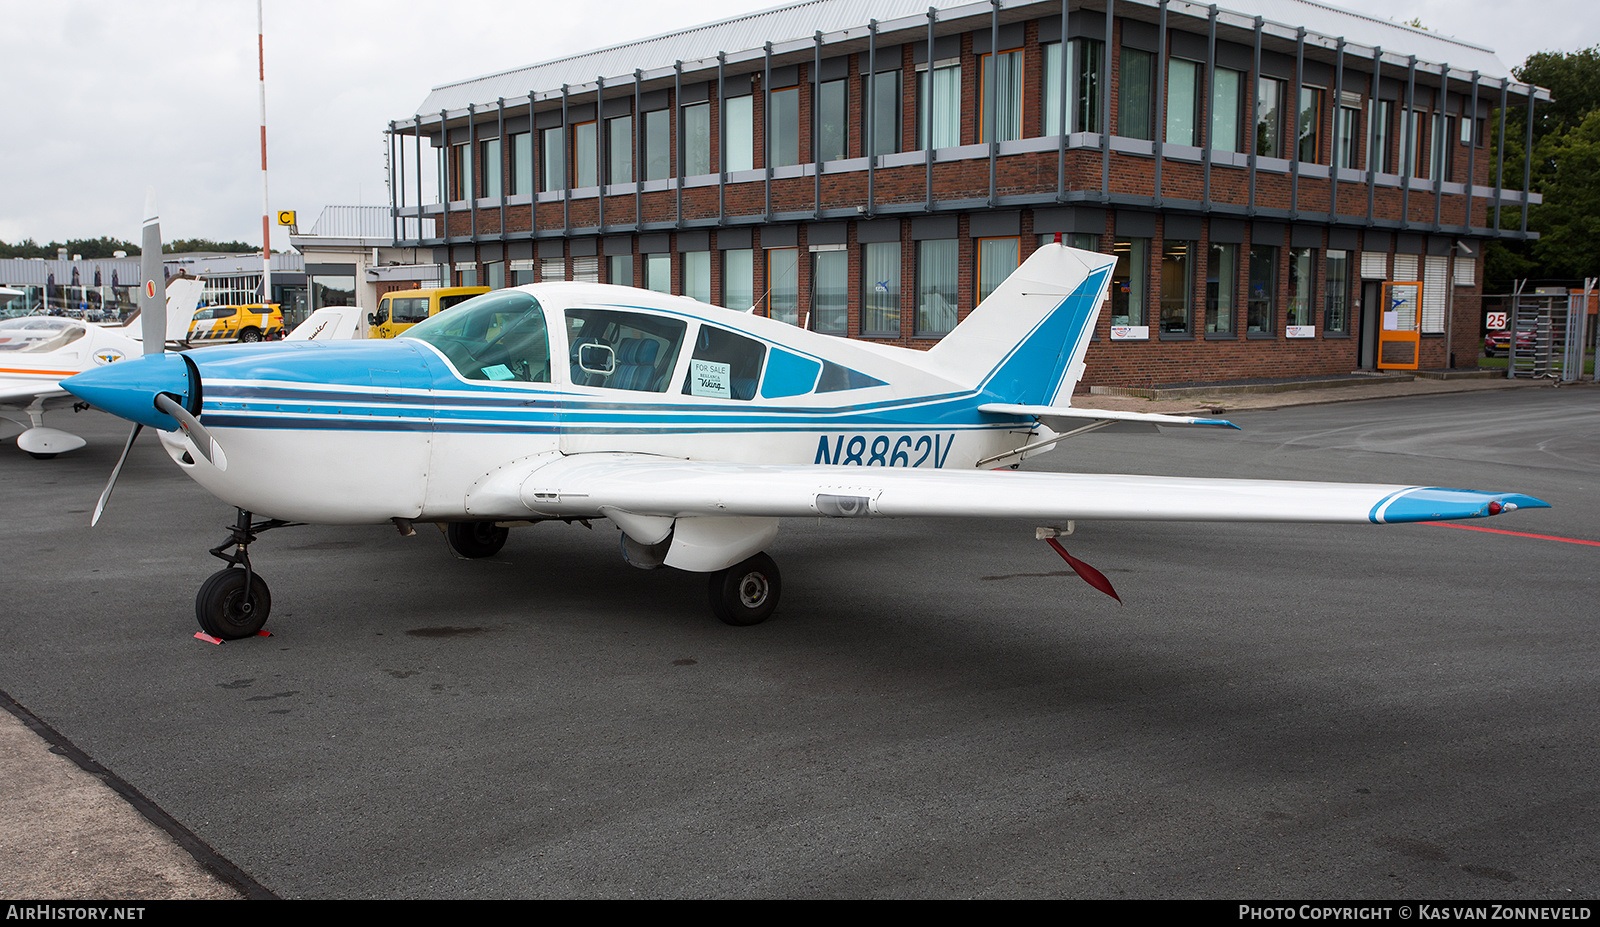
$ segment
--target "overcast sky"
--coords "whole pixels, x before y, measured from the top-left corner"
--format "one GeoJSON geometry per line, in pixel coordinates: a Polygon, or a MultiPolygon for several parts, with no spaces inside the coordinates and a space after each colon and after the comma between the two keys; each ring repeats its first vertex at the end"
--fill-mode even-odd
{"type": "MultiPolygon", "coordinates": [[[[137,241],[146,186],[155,186],[165,237],[260,242],[261,210],[256,0],[0,0],[0,241],[111,237],[137,241]]],[[[562,4],[543,0],[265,0],[268,142],[271,209],[298,209],[302,228],[308,228],[324,205],[386,205],[384,127],[413,113],[431,87],[779,5],[771,0],[611,0],[562,4]]],[[[1344,0],[1331,4],[1402,22],[1415,17],[1431,30],[1494,49],[1509,68],[1539,50],[1574,51],[1600,43],[1600,5],[1590,0],[1344,0]]],[[[287,249],[287,234],[274,226],[273,247],[287,249]]]]}

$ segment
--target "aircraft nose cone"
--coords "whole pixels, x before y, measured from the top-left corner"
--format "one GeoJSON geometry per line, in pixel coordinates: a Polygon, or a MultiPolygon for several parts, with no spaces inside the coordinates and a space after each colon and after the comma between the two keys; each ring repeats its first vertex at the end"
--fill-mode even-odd
{"type": "Polygon", "coordinates": [[[191,380],[191,363],[177,352],[146,355],[91,369],[61,381],[62,388],[95,407],[128,420],[166,431],[174,430],[179,423],[155,406],[155,397],[161,393],[170,394],[186,407],[194,410],[197,391],[191,380]]]}

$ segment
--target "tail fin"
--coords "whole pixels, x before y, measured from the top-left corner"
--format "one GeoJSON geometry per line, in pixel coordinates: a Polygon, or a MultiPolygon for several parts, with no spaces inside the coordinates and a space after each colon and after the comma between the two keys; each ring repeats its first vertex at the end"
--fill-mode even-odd
{"type": "Polygon", "coordinates": [[[1044,405],[1067,405],[1084,368],[1083,359],[1107,291],[1115,258],[1109,255],[1072,249],[1058,243],[1042,246],[933,348],[928,353],[930,364],[943,375],[959,383],[974,386],[1002,402],[1044,405]]]}

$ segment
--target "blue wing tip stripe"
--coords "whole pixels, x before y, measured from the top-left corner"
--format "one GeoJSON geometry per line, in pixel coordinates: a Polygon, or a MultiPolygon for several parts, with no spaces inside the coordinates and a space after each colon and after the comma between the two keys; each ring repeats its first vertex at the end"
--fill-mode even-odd
{"type": "Polygon", "coordinates": [[[1372,508],[1368,519],[1374,523],[1387,524],[1486,517],[1525,508],[1550,508],[1550,504],[1532,496],[1515,493],[1496,493],[1433,487],[1414,487],[1391,494],[1372,508]]]}

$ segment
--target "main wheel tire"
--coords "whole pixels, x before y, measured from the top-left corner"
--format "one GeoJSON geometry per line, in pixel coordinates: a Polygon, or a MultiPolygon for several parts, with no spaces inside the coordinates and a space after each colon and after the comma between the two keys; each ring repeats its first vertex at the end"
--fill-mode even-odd
{"type": "Polygon", "coordinates": [[[39,453],[38,452],[27,452],[31,457],[37,460],[48,460],[53,459],[58,455],[55,453],[39,453]]]}
{"type": "Polygon", "coordinates": [[[773,559],[764,553],[760,553],[732,567],[711,574],[709,580],[709,597],[712,611],[720,621],[735,626],[752,626],[767,620],[775,611],[781,592],[781,576],[773,559]]]}
{"type": "Polygon", "coordinates": [[[243,343],[256,343],[262,340],[261,332],[257,329],[253,328],[246,328],[238,335],[238,340],[243,343]]]}
{"type": "Polygon", "coordinates": [[[251,574],[249,596],[245,595],[245,570],[240,568],[226,568],[210,576],[201,587],[196,597],[196,615],[202,629],[208,634],[221,639],[230,640],[253,636],[263,627],[270,613],[271,599],[267,585],[259,575],[251,574]]]}
{"type": "Polygon", "coordinates": [[[509,535],[509,529],[490,522],[449,522],[446,527],[446,536],[449,544],[454,551],[463,557],[473,559],[489,557],[499,552],[505,544],[509,535]]]}

